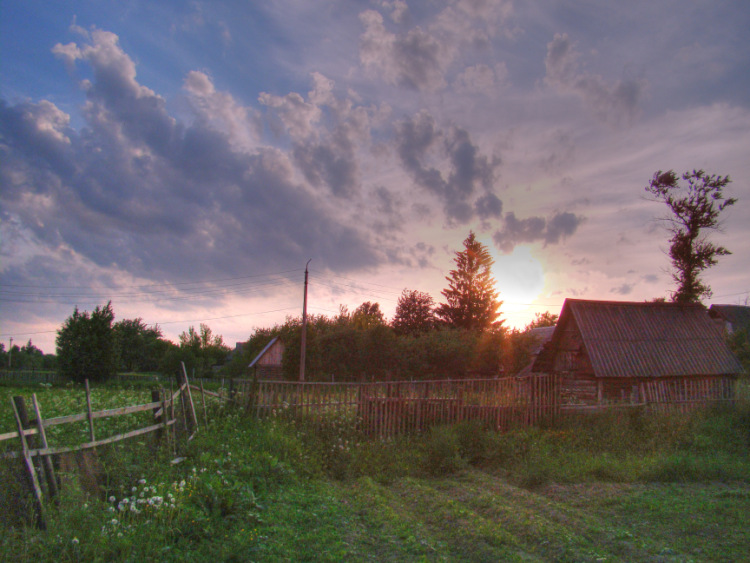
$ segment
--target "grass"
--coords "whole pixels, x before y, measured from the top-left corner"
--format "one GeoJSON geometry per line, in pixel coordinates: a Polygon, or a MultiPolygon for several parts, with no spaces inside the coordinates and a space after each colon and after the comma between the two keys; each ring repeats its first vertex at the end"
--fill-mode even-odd
{"type": "MultiPolygon", "coordinates": [[[[744,401],[735,410],[718,409],[689,416],[621,412],[558,421],[554,426],[496,434],[473,424],[434,428],[426,435],[381,441],[360,435],[354,420],[344,417],[332,418],[322,430],[294,424],[280,417],[258,422],[236,411],[214,407],[209,428],[203,427],[182,453],[183,463],[171,464],[172,455],[164,448],[154,452],[133,440],[97,450],[102,472],[100,494],[88,494],[72,480],[67,483],[59,507],[49,507],[47,532],[11,521],[1,522],[0,559],[19,561],[497,561],[738,561],[750,551],[750,533],[745,523],[750,507],[750,406],[744,401]]],[[[35,388],[47,416],[66,414],[80,407],[79,388],[35,388]]],[[[121,387],[94,391],[104,409],[125,398],[133,404],[149,400],[146,390],[121,387]]],[[[0,389],[8,394],[19,394],[18,389],[0,389]]]]}

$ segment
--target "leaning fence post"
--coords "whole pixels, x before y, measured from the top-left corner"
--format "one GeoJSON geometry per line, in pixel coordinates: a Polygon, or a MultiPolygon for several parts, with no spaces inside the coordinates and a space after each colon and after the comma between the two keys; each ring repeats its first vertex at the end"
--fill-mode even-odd
{"type": "MultiPolygon", "coordinates": [[[[58,496],[59,492],[57,482],[51,457],[48,455],[41,456],[42,466],[44,470],[50,498],[57,504],[59,504],[59,500],[58,496]]],[[[41,445],[44,449],[48,448],[48,444],[45,431],[40,407],[37,400],[36,394],[32,394],[32,400],[36,416],[37,426],[40,437],[41,445]]]]}
{"type": "Polygon", "coordinates": [[[184,362],[181,361],[184,380],[185,389],[187,396],[190,415],[192,426],[192,431],[191,438],[197,430],[198,428],[198,423],[191,391],[187,374],[184,362]]]}
{"type": "Polygon", "coordinates": [[[44,516],[44,509],[42,501],[42,494],[34,464],[32,462],[28,446],[24,432],[24,425],[19,410],[25,413],[25,407],[23,397],[13,397],[11,401],[17,425],[18,432],[22,447],[22,452],[27,473],[34,496],[34,508],[37,526],[42,530],[46,529],[46,524],[44,516]]]}

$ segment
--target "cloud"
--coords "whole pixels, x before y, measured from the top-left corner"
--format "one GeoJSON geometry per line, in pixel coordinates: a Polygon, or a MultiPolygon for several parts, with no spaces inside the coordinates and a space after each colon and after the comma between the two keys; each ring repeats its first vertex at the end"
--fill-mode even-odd
{"type": "Polygon", "coordinates": [[[412,118],[408,118],[396,124],[396,150],[403,166],[417,184],[438,198],[443,205],[445,216],[449,222],[467,223],[476,214],[482,218],[499,217],[503,204],[494,193],[495,172],[500,161],[482,154],[479,147],[473,143],[466,130],[453,126],[444,131],[440,129],[434,119],[428,112],[422,111],[412,118]]]}
{"type": "Polygon", "coordinates": [[[634,284],[623,283],[623,284],[617,287],[611,289],[612,292],[621,295],[626,295],[631,294],[635,286],[634,284]]]}
{"type": "MultiPolygon", "coordinates": [[[[41,253],[62,248],[102,268],[120,268],[135,277],[158,280],[196,277],[195,272],[214,272],[216,276],[289,268],[315,255],[321,267],[344,271],[377,265],[384,257],[375,236],[316,192],[314,183],[301,183],[290,155],[278,149],[260,145],[255,112],[238,104],[229,94],[218,92],[206,73],[191,72],[184,81],[195,119],[188,123],[179,122],[167,113],[165,100],[137,82],[134,62],[122,51],[115,34],[94,30],[89,43],[54,48],[54,52],[69,63],[87,62],[93,70],[93,80],[85,84],[84,126],[78,132],[69,128],[70,117],[49,101],[11,105],[0,102],[2,220],[16,235],[32,241],[41,253]]],[[[293,96],[275,100],[297,137],[310,138],[314,111],[300,122],[292,116],[293,96]]],[[[337,173],[348,178],[345,166],[339,171],[335,158],[318,171],[333,187],[352,184],[335,182],[337,173]]],[[[350,125],[347,131],[331,135],[332,146],[346,148],[346,138],[357,127],[350,125]]],[[[23,272],[23,264],[14,265],[15,272],[23,272]]],[[[303,101],[298,107],[318,107],[303,101]]],[[[355,123],[357,111],[348,114],[355,123]]]]}
{"type": "Polygon", "coordinates": [[[439,90],[446,84],[443,75],[445,61],[440,42],[434,37],[420,27],[416,27],[401,35],[397,35],[386,30],[382,15],[374,10],[367,10],[360,15],[360,20],[365,28],[360,40],[360,60],[365,67],[381,74],[387,83],[417,90],[439,90]]]}
{"type": "Polygon", "coordinates": [[[547,46],[547,55],[545,61],[546,73],[545,82],[562,92],[570,92],[580,97],[591,109],[598,119],[609,124],[631,123],[638,112],[638,105],[645,87],[645,81],[630,79],[618,81],[610,85],[599,75],[579,71],[578,62],[580,56],[567,34],[555,34],[554,38],[547,46]]]}
{"type": "Polygon", "coordinates": [[[503,252],[510,253],[517,244],[541,241],[545,246],[556,244],[573,235],[584,218],[568,212],[558,212],[547,218],[534,216],[523,219],[518,219],[513,212],[507,212],[504,217],[504,224],[502,229],[495,232],[492,239],[503,252]]]}
{"type": "Polygon", "coordinates": [[[183,83],[183,88],[188,95],[193,110],[197,118],[202,120],[212,128],[226,133],[237,148],[249,150],[259,145],[262,131],[262,125],[259,112],[252,108],[245,107],[237,103],[231,95],[225,92],[217,91],[211,78],[206,73],[197,71],[189,71],[183,83]]]}

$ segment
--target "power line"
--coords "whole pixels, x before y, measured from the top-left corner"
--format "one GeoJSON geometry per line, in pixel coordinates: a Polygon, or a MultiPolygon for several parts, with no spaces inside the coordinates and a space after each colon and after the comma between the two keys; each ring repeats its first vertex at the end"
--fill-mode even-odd
{"type": "MultiPolygon", "coordinates": [[[[279,275],[301,271],[301,268],[276,272],[228,278],[212,279],[200,281],[180,282],[172,282],[160,284],[136,284],[132,285],[118,286],[118,289],[149,287],[158,287],[202,284],[211,283],[218,283],[226,281],[234,281],[242,279],[250,279],[275,275],[279,275]]],[[[10,284],[4,283],[3,286],[8,287],[60,289],[100,289],[93,286],[62,286],[56,285],[40,286],[25,284],[10,284]]],[[[101,289],[107,289],[106,287],[101,289]]]]}

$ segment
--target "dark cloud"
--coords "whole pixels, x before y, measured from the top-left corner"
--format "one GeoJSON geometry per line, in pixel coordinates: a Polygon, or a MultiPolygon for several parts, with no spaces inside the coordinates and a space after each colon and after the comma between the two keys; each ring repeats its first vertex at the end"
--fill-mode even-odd
{"type": "Polygon", "coordinates": [[[360,20],[366,28],[360,39],[360,59],[364,65],[380,72],[388,83],[416,90],[436,90],[442,88],[445,84],[443,73],[443,67],[448,61],[441,44],[434,36],[419,27],[414,27],[405,33],[397,35],[386,30],[382,15],[375,11],[369,10],[360,14],[360,20]]]}
{"type": "Polygon", "coordinates": [[[296,165],[300,168],[308,182],[317,187],[324,185],[328,186],[334,195],[340,197],[352,196],[357,190],[359,186],[358,179],[358,168],[356,159],[350,147],[342,149],[332,144],[325,144],[312,143],[304,145],[298,145],[294,147],[293,153],[296,165]]]}
{"type": "MultiPolygon", "coordinates": [[[[83,59],[93,68],[94,80],[85,84],[87,100],[83,114],[85,125],[78,133],[70,128],[68,116],[49,102],[16,104],[0,103],[0,152],[3,162],[0,178],[3,196],[0,211],[7,228],[28,234],[39,244],[55,252],[65,247],[101,266],[125,269],[133,276],[170,280],[211,272],[211,277],[291,267],[315,255],[322,267],[343,271],[375,265],[384,258],[367,232],[295,179],[294,166],[286,154],[271,147],[240,151],[227,131],[217,129],[201,116],[189,125],[178,122],[167,113],[163,99],[136,82],[135,66],[119,46],[115,35],[94,31],[90,45],[56,46],[56,53],[70,63],[83,59]]],[[[305,173],[314,187],[318,179],[339,195],[351,193],[355,176],[345,142],[330,148],[311,146],[309,158],[319,161],[305,173]]]]}
{"type": "Polygon", "coordinates": [[[512,211],[505,214],[503,228],[495,232],[493,239],[496,245],[505,252],[511,252],[517,244],[542,241],[545,246],[558,243],[574,233],[584,218],[568,212],[556,213],[547,218],[535,216],[519,220],[512,211]]]}
{"type": "Polygon", "coordinates": [[[635,287],[634,284],[623,283],[623,284],[617,287],[611,289],[612,292],[621,295],[627,295],[631,293],[635,287]]]}
{"type": "Polygon", "coordinates": [[[499,162],[480,153],[478,146],[472,143],[467,131],[453,126],[446,131],[440,129],[431,115],[423,110],[413,118],[404,120],[396,125],[396,149],[403,166],[417,184],[435,195],[442,204],[446,218],[449,222],[466,223],[476,215],[484,219],[499,216],[502,209],[502,203],[493,192],[495,170],[499,162]],[[436,163],[449,165],[445,171],[439,169],[436,163]]]}
{"type": "Polygon", "coordinates": [[[556,34],[548,45],[545,63],[546,73],[545,82],[562,91],[573,93],[581,97],[601,121],[612,124],[629,123],[636,116],[645,85],[643,81],[635,79],[620,80],[610,85],[599,75],[582,72],[578,70],[578,60],[579,56],[567,34],[556,34]]]}

